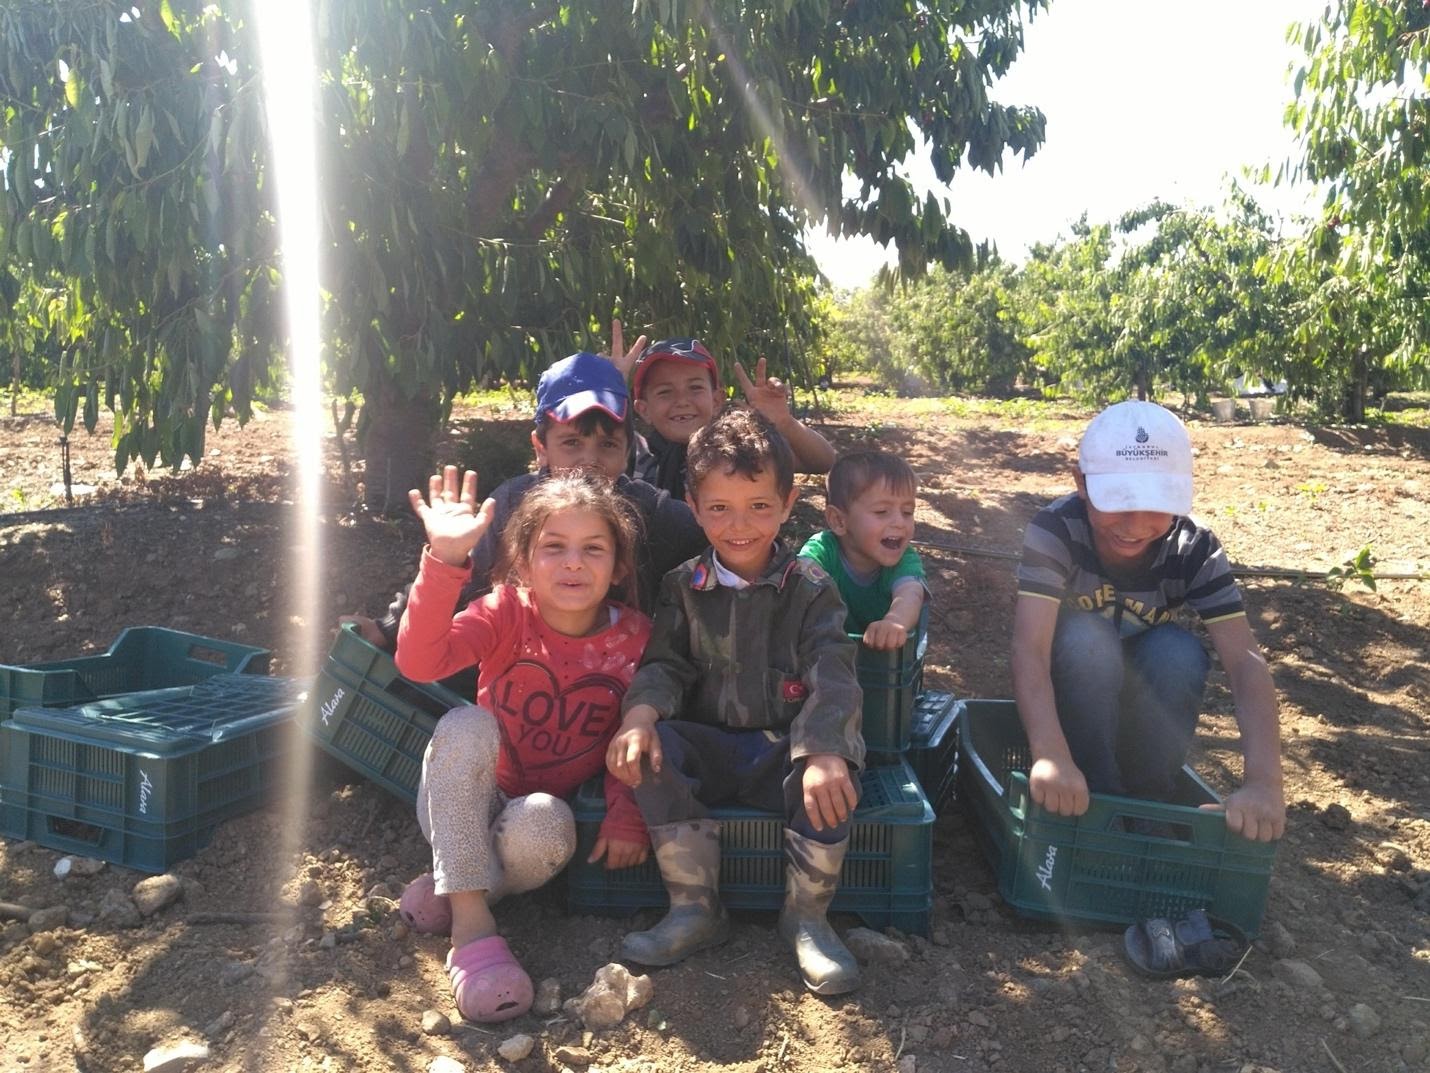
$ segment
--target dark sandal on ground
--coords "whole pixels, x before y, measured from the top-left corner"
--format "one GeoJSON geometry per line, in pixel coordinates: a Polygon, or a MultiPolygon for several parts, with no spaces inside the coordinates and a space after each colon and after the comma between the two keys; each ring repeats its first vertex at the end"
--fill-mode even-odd
{"type": "Polygon", "coordinates": [[[1123,951],[1126,961],[1139,973],[1150,978],[1161,979],[1198,975],[1222,977],[1234,970],[1247,948],[1247,939],[1240,929],[1224,921],[1209,917],[1203,909],[1194,909],[1177,921],[1154,918],[1131,925],[1124,934],[1123,951]]]}

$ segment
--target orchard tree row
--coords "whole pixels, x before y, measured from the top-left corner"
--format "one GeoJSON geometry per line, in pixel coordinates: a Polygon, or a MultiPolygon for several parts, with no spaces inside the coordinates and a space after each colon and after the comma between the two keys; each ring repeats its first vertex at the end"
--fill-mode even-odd
{"type": "Polygon", "coordinates": [[[1060,241],[1036,247],[1018,268],[988,256],[970,268],[939,270],[896,291],[870,287],[825,305],[822,355],[827,368],[867,368],[892,389],[1005,393],[1019,385],[1080,395],[1092,401],[1178,392],[1198,401],[1228,388],[1239,374],[1287,381],[1292,398],[1311,399],[1324,414],[1360,421],[1368,398],[1392,388],[1430,387],[1426,358],[1430,345],[1430,5],[1417,0],[1334,0],[1323,22],[1292,28],[1306,53],[1285,118],[1300,140],[1301,160],[1261,180],[1315,182],[1326,192],[1322,214],[1281,231],[1241,188],[1217,211],[1152,203],[1107,222],[1078,221],[1060,241]]]}
{"type": "Polygon", "coordinates": [[[1415,307],[1410,320],[1399,319],[1387,269],[1346,262],[1347,247],[1360,239],[1314,223],[1304,237],[1284,238],[1251,198],[1238,190],[1222,210],[1176,208],[1159,201],[1108,223],[1076,222],[1067,238],[1034,248],[1019,268],[989,256],[967,270],[936,270],[901,290],[874,286],[829,300],[823,309],[824,338],[819,354],[827,374],[862,368],[889,390],[912,394],[962,392],[1007,395],[1019,389],[1071,395],[1096,403],[1131,395],[1146,398],[1175,393],[1202,405],[1237,382],[1286,381],[1290,401],[1309,400],[1324,416],[1360,421],[1367,399],[1393,389],[1426,386],[1426,345],[1415,307]]]}

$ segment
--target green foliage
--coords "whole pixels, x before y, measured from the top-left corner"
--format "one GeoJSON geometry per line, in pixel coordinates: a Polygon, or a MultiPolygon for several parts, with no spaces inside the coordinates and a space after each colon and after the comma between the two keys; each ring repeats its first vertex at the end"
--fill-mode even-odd
{"type": "Polygon", "coordinates": [[[834,299],[827,295],[817,310],[821,329],[816,359],[832,383],[836,377],[849,372],[871,374],[887,389],[896,390],[906,385],[911,368],[906,355],[895,347],[889,317],[889,309],[894,297],[883,287],[866,287],[834,299]]]}
{"type": "MultiPolygon", "coordinates": [[[[935,173],[948,180],[961,162],[992,172],[1007,154],[1030,155],[1044,138],[1040,112],[990,100],[989,88],[1022,48],[1022,19],[1046,0],[860,3],[649,0],[431,0],[319,0],[316,15],[327,356],[336,393],[366,400],[359,426],[377,439],[418,441],[457,392],[533,376],[555,356],[603,342],[610,312],[652,335],[699,333],[725,361],[769,353],[779,366],[804,366],[800,341],[812,338],[813,266],[802,246],[807,225],[894,242],[903,276],[967,262],[972,244],[936,198],[918,200],[897,168],[921,138],[932,145],[935,173]]],[[[116,464],[201,454],[204,425],[233,407],[242,421],[282,350],[277,239],[252,0],[171,0],[134,6],[94,0],[20,0],[0,6],[0,109],[5,189],[0,259],[56,295],[47,323],[60,350],[49,374],[64,421],[104,403],[116,411],[116,464]]]]}
{"type": "Polygon", "coordinates": [[[970,271],[933,272],[924,280],[895,292],[859,291],[834,309],[829,318],[830,344],[866,354],[865,365],[890,387],[903,389],[912,377],[940,391],[1007,395],[1017,386],[1055,388],[1093,403],[1174,391],[1202,400],[1243,372],[1279,371],[1284,364],[1277,356],[1295,294],[1289,285],[1271,280],[1271,255],[1277,245],[1270,221],[1246,195],[1236,190],[1224,211],[1178,209],[1158,201],[1127,213],[1117,223],[1076,222],[1068,239],[1035,247],[1020,270],[991,258],[970,271]]]}
{"type": "Polygon", "coordinates": [[[1016,274],[1012,267],[993,260],[972,272],[936,270],[911,288],[893,306],[890,317],[892,329],[900,341],[901,351],[926,384],[941,393],[976,392],[1000,396],[1011,394],[1020,379],[1031,378],[1031,349],[1020,336],[1014,293],[1016,274]]]}
{"type": "Polygon", "coordinates": [[[253,388],[278,343],[270,299],[274,282],[267,192],[259,184],[262,117],[253,72],[228,58],[256,54],[247,26],[196,2],[135,5],[24,1],[0,7],[0,107],[5,195],[0,221],[0,256],[29,292],[29,340],[55,396],[55,418],[67,432],[78,419],[93,429],[101,402],[114,411],[116,468],[135,458],[177,466],[184,456],[202,457],[205,423],[219,420],[230,401],[246,416],[253,388]]]}
{"type": "Polygon", "coordinates": [[[1426,348],[1430,341],[1430,307],[1424,282],[1430,265],[1430,121],[1427,75],[1430,65],[1430,8],[1417,0],[1331,0],[1320,22],[1293,27],[1292,38],[1303,46],[1307,63],[1295,75],[1296,100],[1287,110],[1287,123],[1299,136],[1303,157],[1278,177],[1306,179],[1326,187],[1323,212],[1303,241],[1285,252],[1282,276],[1302,278],[1306,297],[1295,327],[1299,371],[1327,382],[1321,407],[1356,421],[1363,419],[1366,394],[1390,385],[1426,385],[1426,348]]]}
{"type": "Polygon", "coordinates": [[[1347,557],[1343,563],[1327,571],[1327,586],[1339,591],[1347,581],[1355,580],[1371,591],[1376,591],[1376,580],[1374,574],[1375,559],[1370,545],[1364,545],[1360,550],[1347,557]]]}

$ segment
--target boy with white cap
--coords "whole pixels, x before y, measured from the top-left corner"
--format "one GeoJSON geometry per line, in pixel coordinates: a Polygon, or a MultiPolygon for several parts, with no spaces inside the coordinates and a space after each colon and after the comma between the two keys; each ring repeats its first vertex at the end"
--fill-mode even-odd
{"type": "Polygon", "coordinates": [[[1192,520],[1192,452],[1187,430],[1175,415],[1157,404],[1129,401],[1110,406],[1091,421],[1081,440],[1075,492],[1052,502],[1032,519],[1025,532],[1012,641],[1013,689],[1034,760],[1028,777],[1033,800],[1059,815],[1080,815],[1088,808],[1090,791],[1166,800],[1193,739],[1210,660],[1200,641],[1170,619],[1183,603],[1198,613],[1229,678],[1245,759],[1243,784],[1224,801],[1229,829],[1264,842],[1281,837],[1285,820],[1276,693],[1251,629],[1227,557],[1213,533],[1192,520]]]}

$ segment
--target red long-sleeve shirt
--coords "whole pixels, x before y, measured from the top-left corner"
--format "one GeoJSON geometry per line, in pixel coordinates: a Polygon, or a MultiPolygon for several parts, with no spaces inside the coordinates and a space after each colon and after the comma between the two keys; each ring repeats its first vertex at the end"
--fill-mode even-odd
{"type": "MultiPolygon", "coordinates": [[[[415,681],[432,681],[478,664],[477,703],[496,717],[502,737],[496,772],[499,789],[512,797],[540,791],[568,799],[581,783],[605,769],[605,750],[621,722],[620,705],[650,635],[651,623],[641,612],[614,604],[607,605],[616,621],[593,635],[569,638],[544,624],[527,590],[503,584],[453,617],[449,614],[468,576],[469,568],[449,566],[425,552],[399,628],[396,661],[400,672],[415,681]]],[[[607,773],[605,784],[607,815],[600,832],[604,837],[648,845],[648,835],[630,790],[607,773]]]]}

